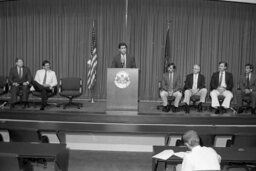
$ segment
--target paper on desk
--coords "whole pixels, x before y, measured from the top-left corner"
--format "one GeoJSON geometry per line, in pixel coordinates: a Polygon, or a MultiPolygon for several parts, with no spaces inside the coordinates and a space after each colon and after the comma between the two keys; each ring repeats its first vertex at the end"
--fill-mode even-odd
{"type": "Polygon", "coordinates": [[[167,150],[165,150],[153,156],[153,158],[162,159],[162,160],[166,160],[171,157],[174,153],[175,152],[171,149],[167,150]]]}
{"type": "Polygon", "coordinates": [[[173,154],[176,156],[182,158],[184,158],[184,156],[186,152],[177,152],[173,154]]]}
{"type": "Polygon", "coordinates": [[[175,152],[171,149],[167,150],[165,150],[153,156],[153,158],[161,159],[162,160],[166,160],[172,156],[173,155],[177,156],[178,157],[183,158],[186,152],[181,152],[173,153],[175,152]]]}

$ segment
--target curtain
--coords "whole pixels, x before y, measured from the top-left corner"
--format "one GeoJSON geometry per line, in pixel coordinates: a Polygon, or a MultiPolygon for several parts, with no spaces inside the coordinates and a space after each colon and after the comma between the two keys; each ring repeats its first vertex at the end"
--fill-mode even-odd
{"type": "Polygon", "coordinates": [[[107,1],[103,0],[22,0],[20,1],[0,2],[1,9],[0,28],[0,56],[2,60],[1,64],[1,74],[8,75],[9,70],[15,63],[15,58],[20,57],[24,59],[25,64],[30,68],[32,73],[35,74],[36,70],[40,69],[42,61],[46,59],[50,61],[52,65],[52,69],[56,72],[58,78],[76,76],[83,78],[85,94],[81,98],[87,98],[88,94],[86,85],[88,68],[87,64],[90,54],[90,39],[93,21],[96,21],[97,31],[98,62],[97,81],[95,89],[95,98],[106,98],[106,68],[110,66],[112,57],[118,52],[118,44],[123,38],[123,33],[125,9],[125,0],[111,0],[107,1]]]}
{"type": "Polygon", "coordinates": [[[244,73],[244,64],[249,63],[256,64],[256,5],[200,0],[102,0],[21,0],[17,1],[0,2],[0,74],[8,75],[10,67],[14,65],[16,57],[23,57],[26,65],[30,67],[32,73],[41,68],[41,64],[44,59],[48,59],[52,63],[52,68],[56,73],[58,78],[73,76],[77,76],[83,79],[85,92],[81,98],[88,98],[88,93],[86,89],[87,73],[87,61],[90,55],[90,38],[93,20],[96,21],[97,48],[98,56],[97,81],[94,94],[96,99],[106,99],[106,69],[110,67],[113,56],[118,53],[118,42],[125,41],[128,45],[128,53],[135,56],[136,62],[140,72],[139,96],[140,100],[159,100],[158,83],[162,78],[166,34],[169,22],[171,58],[175,64],[183,82],[187,74],[191,73],[194,64],[201,64],[201,73],[205,75],[208,89],[210,78],[213,72],[217,71],[218,62],[223,60],[228,62],[228,71],[233,73],[235,86],[240,74],[244,73]],[[126,26],[126,13],[129,18],[126,26]]]}
{"type": "Polygon", "coordinates": [[[177,65],[177,72],[181,77],[183,83],[185,80],[185,76],[192,72],[192,68],[194,64],[201,64],[201,73],[205,75],[207,88],[209,88],[209,84],[212,73],[217,71],[218,62],[223,60],[228,62],[228,71],[233,73],[234,79],[234,84],[236,85],[239,77],[244,71],[244,65],[251,62],[255,67],[256,61],[256,52],[255,48],[256,38],[256,6],[247,4],[235,3],[228,3],[212,1],[192,0],[129,0],[129,22],[131,51],[136,56],[139,67],[141,71],[140,84],[140,99],[154,100],[158,98],[158,83],[162,78],[165,43],[165,38],[169,22],[170,34],[170,45],[172,61],[177,65]]]}

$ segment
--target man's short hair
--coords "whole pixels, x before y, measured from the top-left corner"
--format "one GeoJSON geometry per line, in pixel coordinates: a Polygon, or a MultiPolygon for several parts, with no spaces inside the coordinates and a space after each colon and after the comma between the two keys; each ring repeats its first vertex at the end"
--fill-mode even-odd
{"type": "Polygon", "coordinates": [[[15,59],[15,62],[18,62],[18,60],[22,60],[20,61],[24,62],[23,58],[18,57],[18,58],[15,59]]]}
{"type": "Polygon", "coordinates": [[[176,65],[173,63],[168,63],[167,66],[168,69],[170,66],[173,66],[173,69],[176,69],[176,65]]]}
{"type": "Polygon", "coordinates": [[[184,145],[186,143],[187,143],[191,146],[193,147],[199,145],[200,143],[200,139],[196,131],[192,130],[191,130],[189,131],[188,131],[184,134],[182,138],[183,138],[184,145]]]}
{"type": "Polygon", "coordinates": [[[252,71],[254,67],[253,66],[253,65],[248,63],[248,64],[245,65],[245,67],[249,66],[251,70],[252,68],[252,71]]]}
{"type": "Polygon", "coordinates": [[[220,61],[219,64],[220,65],[221,64],[225,64],[223,65],[227,68],[228,67],[228,63],[224,61],[220,61]]]}
{"type": "Polygon", "coordinates": [[[127,44],[123,42],[121,42],[120,44],[119,42],[118,49],[122,48],[120,47],[122,46],[126,46],[124,47],[128,48],[127,44]]]}
{"type": "Polygon", "coordinates": [[[42,66],[46,66],[44,65],[48,63],[49,64],[51,63],[47,60],[45,60],[42,62],[42,66]]]}

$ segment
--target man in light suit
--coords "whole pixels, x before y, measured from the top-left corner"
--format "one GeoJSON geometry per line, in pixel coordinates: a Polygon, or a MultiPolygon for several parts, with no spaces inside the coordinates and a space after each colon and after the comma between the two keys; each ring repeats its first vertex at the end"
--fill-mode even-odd
{"type": "Polygon", "coordinates": [[[242,99],[246,96],[250,96],[251,100],[252,100],[251,105],[251,114],[256,114],[256,80],[256,76],[252,73],[253,71],[253,65],[249,64],[246,64],[245,67],[245,74],[240,76],[239,85],[240,90],[237,91],[237,103],[239,107],[238,112],[238,113],[242,113],[243,111],[242,107],[241,109],[242,103],[242,99]]]}
{"type": "Polygon", "coordinates": [[[231,100],[233,97],[232,88],[233,90],[233,78],[232,73],[228,72],[226,72],[228,66],[227,62],[225,62],[221,61],[220,63],[219,61],[219,68],[218,66],[219,71],[214,73],[213,74],[211,78],[210,85],[210,94],[212,101],[211,106],[216,109],[215,114],[225,113],[226,110],[230,108],[230,104],[231,100]],[[221,95],[222,95],[225,97],[223,102],[221,106],[218,100],[218,96],[221,95]]]}
{"type": "Polygon", "coordinates": [[[45,59],[42,63],[43,69],[37,70],[34,80],[30,83],[34,86],[30,88],[32,89],[30,90],[35,91],[41,92],[41,98],[42,102],[40,110],[44,110],[44,109],[47,104],[47,98],[48,100],[47,94],[48,92],[52,92],[54,91],[54,87],[57,86],[57,78],[55,72],[50,69],[50,62],[46,60],[45,59]]]}
{"type": "Polygon", "coordinates": [[[31,73],[29,68],[24,66],[24,62],[23,59],[19,58],[17,58],[16,61],[16,66],[15,66],[10,69],[9,76],[9,83],[11,87],[10,109],[14,108],[17,101],[17,96],[20,91],[21,93],[21,99],[24,104],[24,108],[26,107],[28,103],[29,89],[29,85],[31,81],[32,78],[31,73]]]}
{"type": "Polygon", "coordinates": [[[207,94],[207,90],[205,87],[205,79],[204,75],[200,74],[200,66],[196,64],[196,65],[193,66],[193,73],[190,74],[186,76],[186,78],[184,88],[184,93],[185,97],[183,101],[185,104],[185,112],[188,113],[189,113],[190,109],[189,108],[190,98],[192,95],[196,95],[200,96],[200,100],[198,106],[198,111],[201,112],[202,110],[202,104],[205,103],[205,99],[207,94]]]}
{"type": "Polygon", "coordinates": [[[118,48],[120,53],[113,58],[111,67],[114,68],[136,68],[135,58],[132,56],[131,56],[126,53],[127,51],[127,44],[122,42],[123,43],[119,43],[118,48]]]}
{"type": "Polygon", "coordinates": [[[170,96],[175,96],[174,107],[172,110],[173,112],[177,112],[182,95],[181,90],[182,89],[181,86],[180,76],[175,72],[176,67],[174,63],[171,63],[167,65],[168,70],[169,71],[163,74],[162,85],[162,90],[160,93],[161,98],[163,102],[163,110],[164,112],[168,112],[169,110],[167,106],[168,106],[168,102],[167,97],[170,96]]]}

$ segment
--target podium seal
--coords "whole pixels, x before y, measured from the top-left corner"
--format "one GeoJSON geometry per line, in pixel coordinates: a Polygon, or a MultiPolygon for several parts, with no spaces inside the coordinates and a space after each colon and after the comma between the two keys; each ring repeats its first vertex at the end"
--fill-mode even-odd
{"type": "Polygon", "coordinates": [[[129,76],[129,74],[128,73],[124,71],[121,71],[117,73],[114,80],[115,85],[119,88],[123,89],[129,86],[131,82],[129,76]]]}

